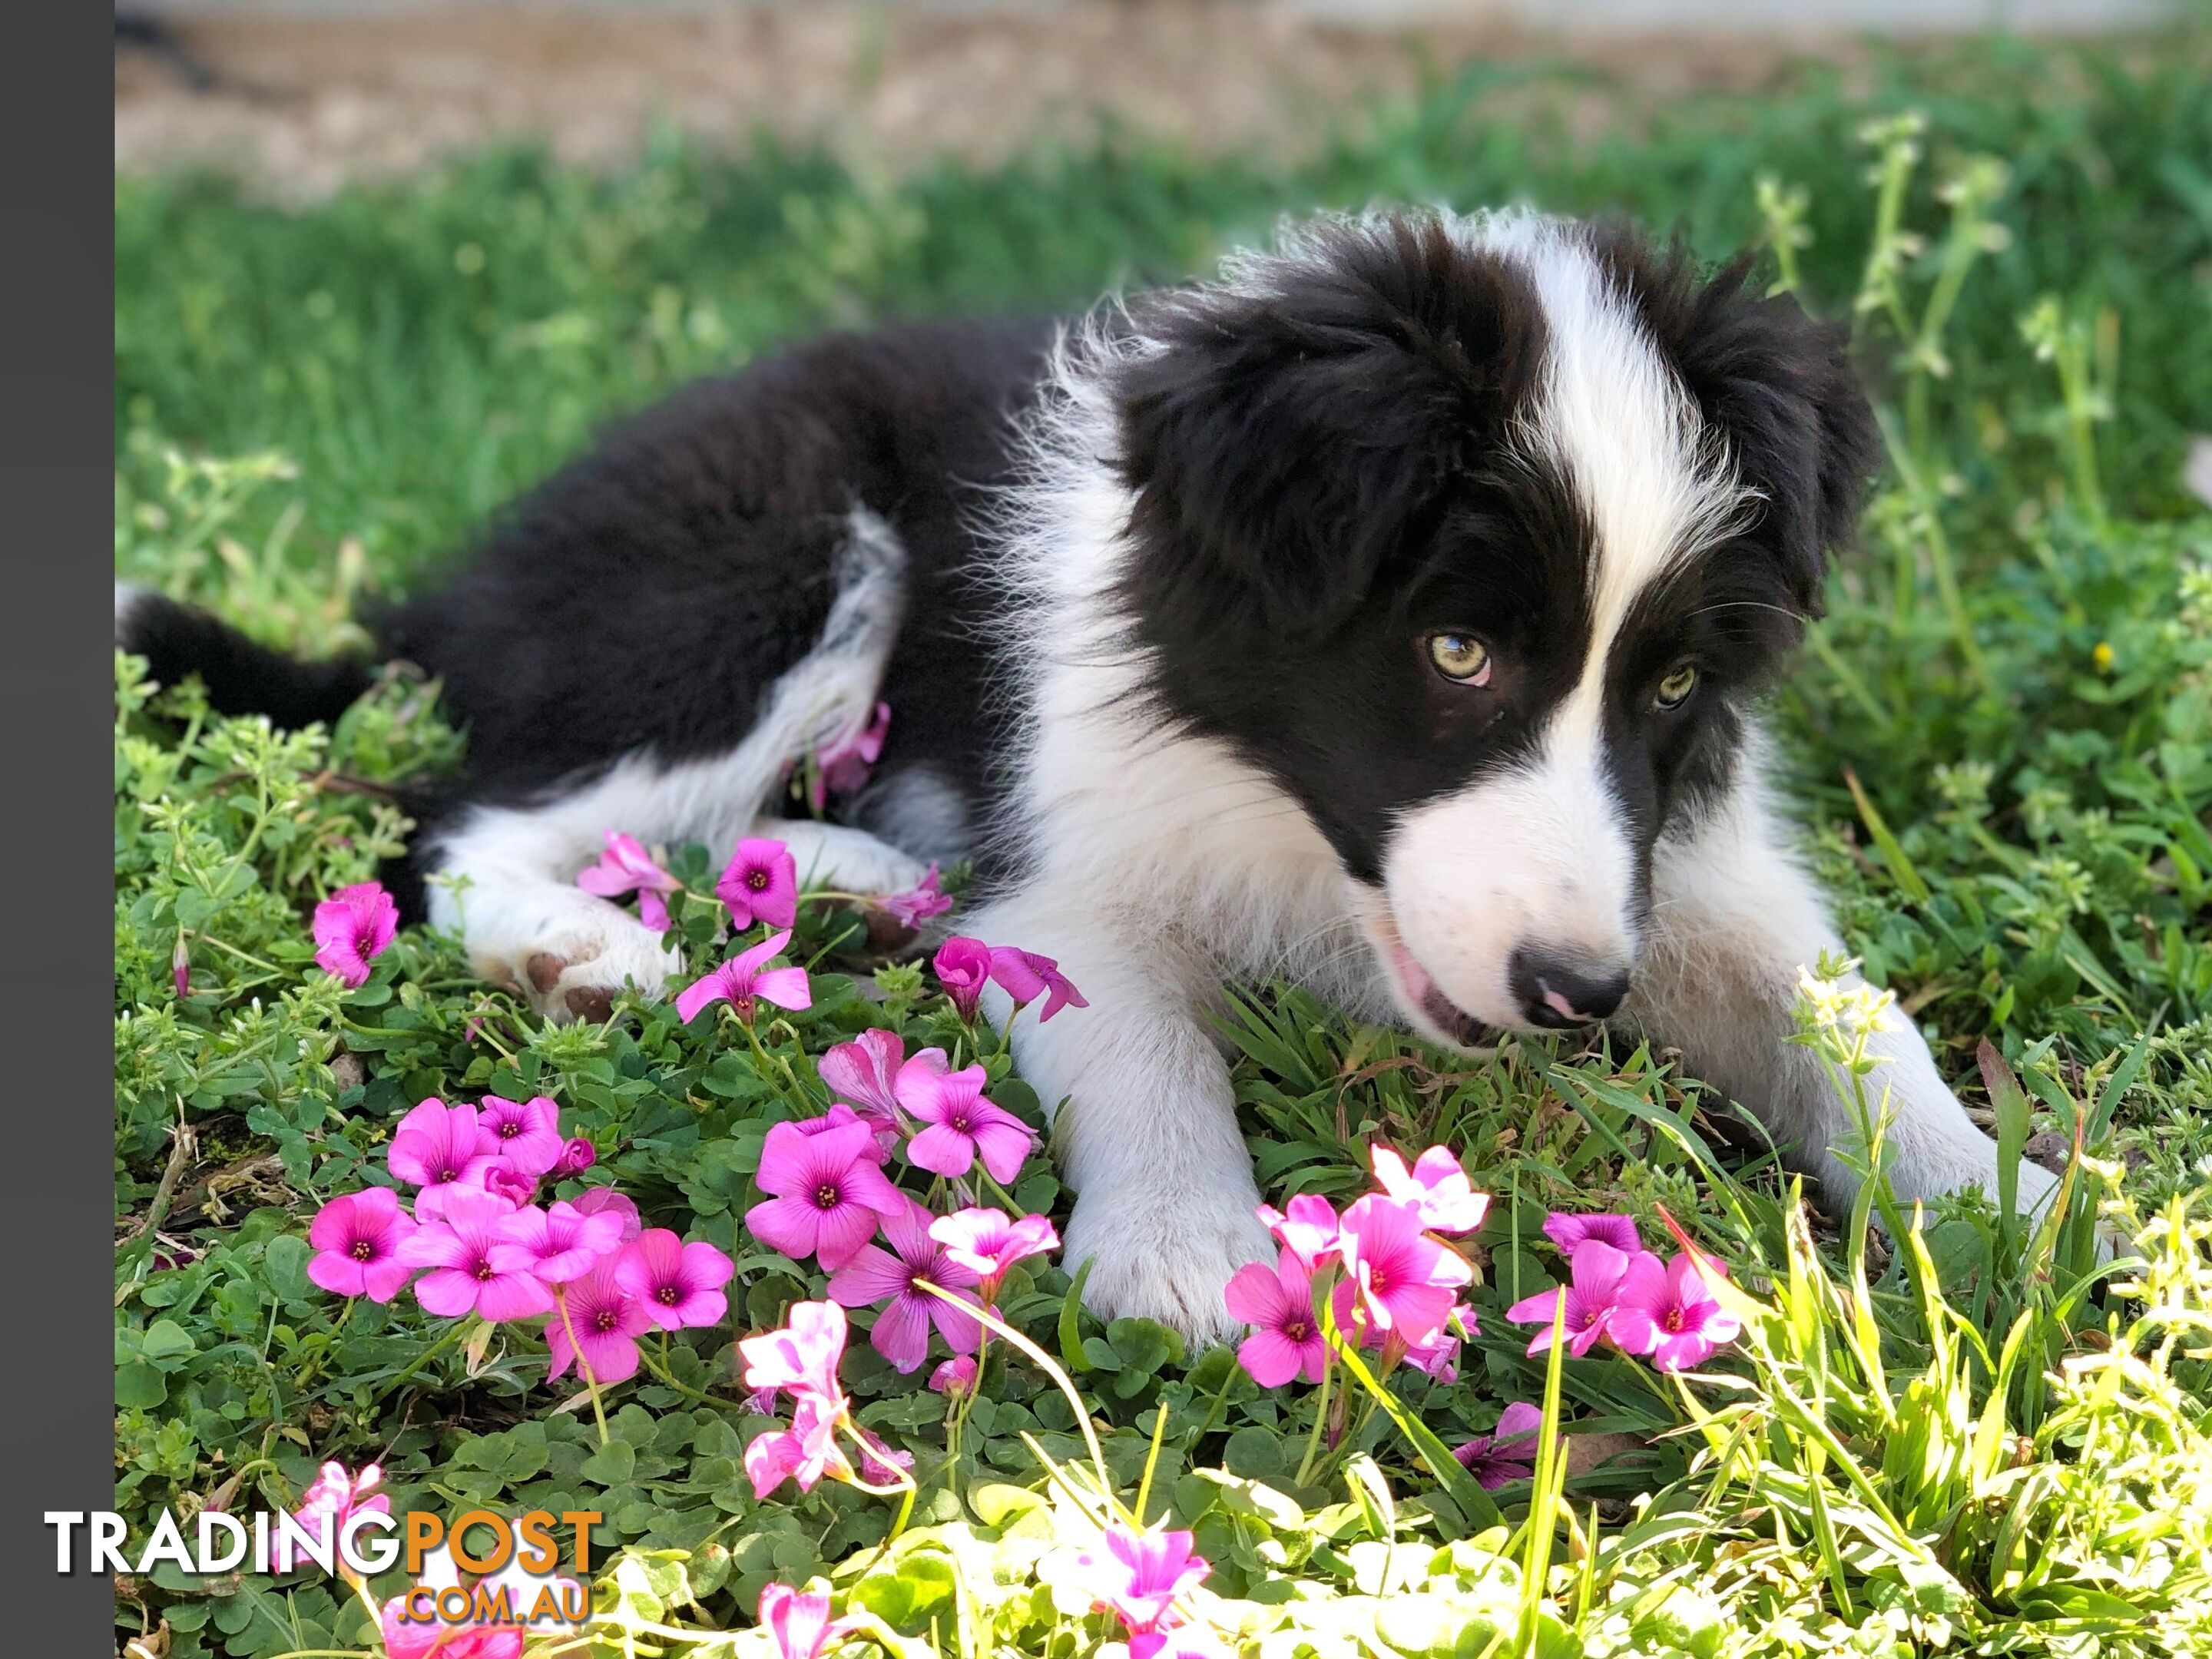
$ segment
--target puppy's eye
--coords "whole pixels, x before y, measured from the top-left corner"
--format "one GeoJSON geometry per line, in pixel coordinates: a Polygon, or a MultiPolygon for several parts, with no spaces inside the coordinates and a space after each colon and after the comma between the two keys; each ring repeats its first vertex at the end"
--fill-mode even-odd
{"type": "Polygon", "coordinates": [[[1698,681],[1698,673],[1694,666],[1685,665],[1675,669],[1658,684],[1655,698],[1656,708],[1662,711],[1670,711],[1679,708],[1687,700],[1698,681]]]}
{"type": "Polygon", "coordinates": [[[1430,659],[1439,673],[1455,683],[1479,687],[1488,683],[1493,659],[1488,647],[1468,634],[1448,631],[1429,635],[1427,645],[1430,659]]]}

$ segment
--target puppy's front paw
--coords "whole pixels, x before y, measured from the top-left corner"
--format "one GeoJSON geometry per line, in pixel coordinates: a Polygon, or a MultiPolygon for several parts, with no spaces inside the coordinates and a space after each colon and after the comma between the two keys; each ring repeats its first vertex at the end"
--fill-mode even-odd
{"type": "Polygon", "coordinates": [[[666,976],[682,969],[681,956],[665,944],[664,936],[608,905],[605,917],[592,917],[588,925],[567,928],[512,953],[514,958],[486,976],[509,981],[541,1016],[556,1024],[604,1020],[611,1015],[614,994],[630,985],[648,996],[660,995],[666,976]]]}
{"type": "Polygon", "coordinates": [[[1114,1201],[1105,1191],[1088,1192],[1079,1199],[1066,1231],[1061,1261],[1072,1274],[1089,1258],[1092,1264],[1085,1287],[1085,1304],[1103,1318],[1150,1318],[1178,1331],[1196,1350],[1240,1335],[1244,1327],[1227,1313],[1223,1291],[1239,1267],[1276,1259],[1274,1243],[1255,1216],[1248,1179],[1238,1194],[1188,1194],[1180,1206],[1164,1203],[1156,1190],[1141,1208],[1114,1201]]]}

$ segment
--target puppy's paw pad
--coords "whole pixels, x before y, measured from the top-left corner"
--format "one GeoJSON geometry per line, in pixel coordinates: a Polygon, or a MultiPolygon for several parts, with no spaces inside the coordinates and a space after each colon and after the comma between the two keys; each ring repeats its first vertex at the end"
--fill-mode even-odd
{"type": "Polygon", "coordinates": [[[606,988],[595,986],[586,986],[569,989],[564,994],[564,1004],[570,1014],[582,1023],[603,1024],[612,1017],[613,994],[606,988]]]}
{"type": "Polygon", "coordinates": [[[526,969],[530,984],[541,996],[551,993],[570,965],[568,959],[549,951],[538,951],[530,956],[526,964],[526,969]]]}

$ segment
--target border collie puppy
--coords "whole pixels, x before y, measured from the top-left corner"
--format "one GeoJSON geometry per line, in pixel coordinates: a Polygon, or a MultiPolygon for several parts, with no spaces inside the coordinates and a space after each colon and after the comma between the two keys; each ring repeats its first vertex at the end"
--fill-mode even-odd
{"type": "MultiPolygon", "coordinates": [[[[466,779],[417,840],[430,918],[548,1018],[602,1017],[623,984],[659,994],[678,963],[653,931],[573,881],[615,829],[651,842],[780,836],[812,874],[847,890],[910,885],[926,860],[975,859],[981,900],[961,930],[1056,957],[1090,1006],[1015,1028],[1018,1066],[1054,1110],[1054,1139],[1077,1196],[1066,1249],[1100,1313],[1153,1316],[1200,1339],[1228,1333],[1221,1289],[1239,1264],[1273,1256],[1209,1009],[1225,980],[1287,975],[1357,1014],[1473,1051],[1510,1031],[1616,1024],[1682,1050],[1689,1071],[1742,1101],[1840,1198],[1853,1119],[1809,1051],[1788,1041],[1800,969],[1841,943],[1767,802],[1754,704],[1820,606],[1826,547],[1848,534],[1876,456],[1871,419],[1836,332],[1747,285],[1745,260],[1710,278],[1626,230],[1528,215],[1407,211],[1306,222],[1202,284],[1150,294],[1079,325],[923,325],[823,340],[690,388],[627,425],[508,511],[447,586],[372,619],[383,651],[437,674],[470,735],[466,779]],[[864,724],[879,698],[894,711],[878,767],[839,823],[764,818],[793,759],[864,724]]],[[[117,635],[165,681],[198,672],[218,706],[299,721],[334,716],[368,681],[364,664],[293,664],[167,600],[119,592],[117,635]]],[[[1995,1182],[1996,1149],[1970,1121],[1909,1019],[1892,1009],[1879,1032],[1895,1183],[1908,1198],[1995,1182]]],[[[2043,1202],[2052,1177],[2023,1165],[2022,1202],[2043,1202]]]]}

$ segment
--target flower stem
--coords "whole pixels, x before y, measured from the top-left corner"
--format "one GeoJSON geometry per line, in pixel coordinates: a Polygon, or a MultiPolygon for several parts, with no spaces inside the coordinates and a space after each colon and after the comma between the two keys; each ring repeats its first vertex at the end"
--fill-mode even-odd
{"type": "Polygon", "coordinates": [[[743,1402],[708,1395],[690,1387],[675,1377],[663,1361],[656,1362],[653,1357],[641,1350],[641,1358],[646,1367],[664,1384],[691,1400],[744,1413],[746,1409],[743,1402]]]}
{"type": "Polygon", "coordinates": [[[372,1407],[420,1371],[430,1360],[454,1343],[466,1328],[466,1321],[456,1320],[450,1324],[445,1333],[386,1382],[371,1401],[372,1407]]]}
{"type": "Polygon", "coordinates": [[[1293,1480],[1294,1485],[1303,1487],[1308,1484],[1322,1446],[1324,1426],[1328,1417],[1336,1367],[1333,1352],[1325,1359],[1323,1373],[1316,1401],[1315,1416],[1304,1456],[1293,1480]]]}
{"type": "Polygon", "coordinates": [[[602,1403],[600,1389],[588,1360],[576,1338],[565,1295],[565,1286],[556,1285],[553,1291],[563,1328],[586,1387],[595,1419],[600,1444],[603,1449],[610,1443],[611,1437],[602,1403]]]}

